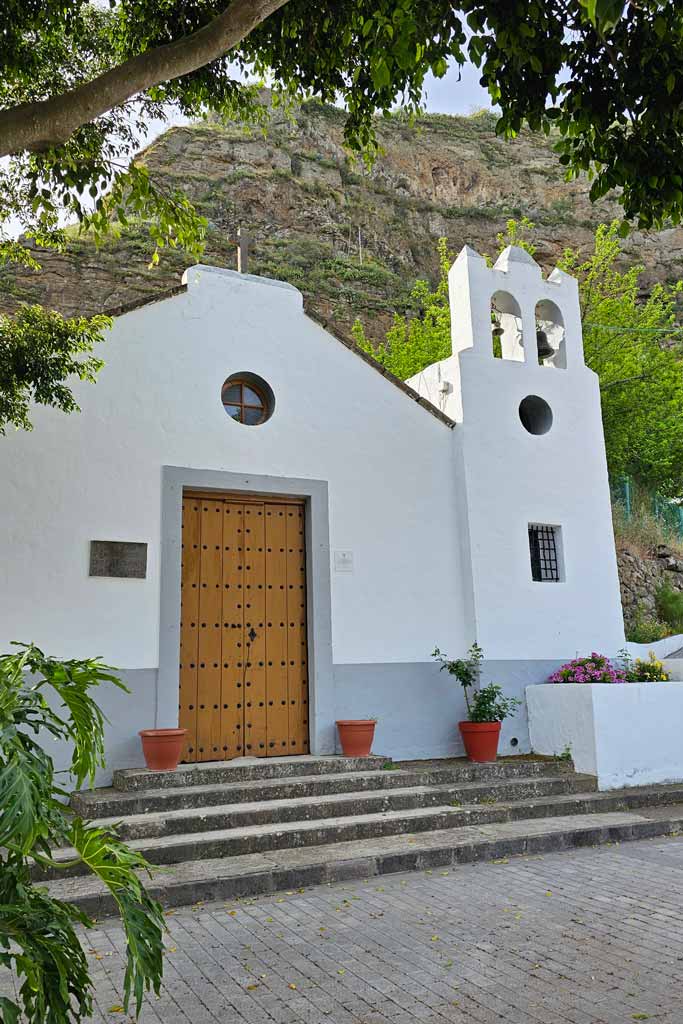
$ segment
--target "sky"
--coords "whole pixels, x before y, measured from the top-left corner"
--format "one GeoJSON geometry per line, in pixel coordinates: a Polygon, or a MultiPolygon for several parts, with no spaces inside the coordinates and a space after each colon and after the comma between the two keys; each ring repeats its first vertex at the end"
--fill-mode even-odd
{"type": "Polygon", "coordinates": [[[436,79],[430,75],[426,86],[426,105],[429,112],[466,115],[482,108],[491,108],[491,102],[487,91],[479,85],[480,72],[469,62],[460,69],[452,62],[447,73],[442,79],[436,79]]]}

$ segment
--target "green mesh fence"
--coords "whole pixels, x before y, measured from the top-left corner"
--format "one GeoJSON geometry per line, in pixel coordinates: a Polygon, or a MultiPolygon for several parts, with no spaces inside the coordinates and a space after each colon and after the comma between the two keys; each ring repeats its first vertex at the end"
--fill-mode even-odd
{"type": "MultiPolygon", "coordinates": [[[[655,517],[673,533],[683,539],[683,505],[655,494],[651,494],[647,496],[647,501],[655,517]]],[[[611,486],[612,501],[623,509],[628,520],[632,518],[634,507],[634,487],[632,481],[626,477],[622,477],[611,486]]]]}

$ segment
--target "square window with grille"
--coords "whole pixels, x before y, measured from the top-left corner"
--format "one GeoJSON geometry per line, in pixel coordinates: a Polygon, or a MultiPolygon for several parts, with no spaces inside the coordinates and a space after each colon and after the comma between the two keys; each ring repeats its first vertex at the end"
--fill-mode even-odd
{"type": "Polygon", "coordinates": [[[537,582],[556,582],[562,580],[561,532],[559,527],[550,525],[529,524],[528,532],[532,579],[537,582]]]}

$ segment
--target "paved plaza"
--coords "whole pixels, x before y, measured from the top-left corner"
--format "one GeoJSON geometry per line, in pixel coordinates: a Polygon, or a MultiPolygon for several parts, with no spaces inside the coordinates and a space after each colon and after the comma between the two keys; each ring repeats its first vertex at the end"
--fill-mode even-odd
{"type": "MultiPolygon", "coordinates": [[[[522,1024],[620,1024],[648,1020],[662,1024],[683,1024],[683,837],[672,837],[417,873],[392,875],[227,903],[208,903],[169,912],[165,980],[161,997],[148,999],[141,1018],[147,1024],[404,1024],[455,1022],[522,1024]]],[[[97,986],[97,1022],[125,1021],[121,1005],[122,933],[115,921],[105,921],[85,938],[97,986]]]]}

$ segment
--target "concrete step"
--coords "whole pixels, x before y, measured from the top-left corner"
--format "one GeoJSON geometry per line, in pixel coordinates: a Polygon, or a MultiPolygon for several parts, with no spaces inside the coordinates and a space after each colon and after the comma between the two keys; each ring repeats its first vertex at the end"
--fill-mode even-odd
{"type": "MultiPolygon", "coordinates": [[[[71,804],[74,812],[85,818],[114,817],[190,807],[210,806],[373,790],[401,788],[422,785],[481,782],[523,778],[532,779],[573,775],[571,763],[553,761],[518,761],[476,765],[463,760],[446,762],[441,767],[430,761],[421,767],[412,764],[403,768],[380,757],[380,765],[368,770],[342,770],[320,774],[290,775],[251,779],[223,777],[223,772],[217,781],[199,784],[193,775],[193,785],[183,785],[177,773],[151,773],[157,788],[103,788],[72,793],[71,804]]],[[[115,774],[118,785],[128,785],[128,777],[123,772],[115,774]]],[[[223,769],[226,763],[220,762],[218,768],[223,769]]],[[[186,766],[182,766],[177,772],[185,771],[186,766]]]]}
{"type": "MultiPolygon", "coordinates": [[[[456,785],[422,785],[388,789],[357,791],[239,803],[227,803],[209,808],[205,806],[133,814],[123,818],[115,816],[95,819],[95,823],[103,827],[114,828],[121,839],[129,840],[245,827],[337,818],[431,807],[492,804],[591,791],[596,786],[593,777],[574,775],[479,782],[456,785]]],[[[399,773],[386,773],[393,778],[399,773]]]]}
{"type": "MultiPolygon", "coordinates": [[[[582,793],[529,799],[490,805],[484,804],[455,807],[447,805],[340,817],[246,826],[131,840],[130,846],[144,855],[152,864],[165,865],[188,861],[231,857],[362,840],[526,819],[614,812],[683,801],[683,785],[667,787],[653,787],[598,793],[582,793]]],[[[38,876],[47,879],[63,874],[77,875],[83,873],[83,864],[77,863],[67,868],[55,869],[38,876]]],[[[74,855],[72,850],[65,849],[55,852],[55,861],[70,861],[74,855]]]]}
{"type": "MultiPolygon", "coordinates": [[[[497,860],[520,854],[539,854],[576,847],[654,837],[683,831],[683,803],[669,806],[648,807],[636,812],[603,810],[585,817],[558,816],[465,826],[415,834],[403,834],[301,848],[290,848],[235,857],[189,861],[155,870],[152,882],[145,882],[149,891],[167,907],[214,899],[227,900],[324,883],[367,878],[404,870],[432,870],[480,860],[497,860]]],[[[51,895],[68,900],[90,914],[99,918],[116,911],[112,899],[96,878],[87,876],[75,879],[62,878],[47,885],[51,895]]],[[[600,799],[610,794],[596,794],[600,799]]]]}
{"type": "Polygon", "coordinates": [[[278,778],[214,785],[202,785],[151,790],[123,791],[112,788],[102,788],[72,793],[71,806],[75,813],[88,819],[173,811],[185,808],[196,808],[322,796],[348,793],[397,789],[424,784],[425,780],[421,773],[396,770],[375,770],[363,772],[347,772],[324,775],[302,776],[282,780],[278,778]]]}
{"type": "Polygon", "coordinates": [[[386,757],[373,755],[366,757],[352,758],[337,756],[300,755],[289,757],[257,758],[242,758],[229,761],[205,762],[193,764],[182,764],[172,771],[157,772],[144,769],[127,769],[114,771],[113,784],[115,789],[130,791],[239,782],[275,778],[281,779],[307,775],[321,775],[377,769],[390,762],[386,757]]]}

